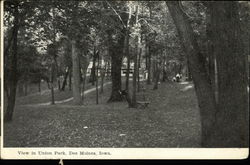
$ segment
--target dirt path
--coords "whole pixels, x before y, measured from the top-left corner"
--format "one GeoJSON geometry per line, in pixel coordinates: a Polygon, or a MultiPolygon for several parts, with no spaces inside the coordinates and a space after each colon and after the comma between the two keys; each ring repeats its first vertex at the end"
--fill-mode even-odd
{"type": "MultiPolygon", "coordinates": [[[[51,105],[51,102],[45,102],[47,103],[32,104],[20,105],[23,106],[42,106],[51,105]]],[[[73,101],[73,97],[70,97],[70,98],[58,101],[55,101],[55,104],[59,104],[71,101],[72,99],[73,101]]],[[[84,90],[84,95],[85,95],[92,92],[96,90],[96,88],[94,87],[90,89],[89,89],[85,91],[84,90]]],[[[108,83],[104,83],[103,86],[105,87],[107,85],[111,84],[111,82],[106,82],[108,83]]],[[[100,87],[102,86],[98,86],[98,89],[102,88],[100,87]]]]}

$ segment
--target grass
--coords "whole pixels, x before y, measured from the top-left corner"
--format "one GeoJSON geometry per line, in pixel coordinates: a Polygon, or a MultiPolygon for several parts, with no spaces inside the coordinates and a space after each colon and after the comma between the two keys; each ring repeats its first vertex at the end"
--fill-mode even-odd
{"type": "Polygon", "coordinates": [[[175,147],[200,147],[200,128],[199,113],[195,93],[193,88],[184,88],[191,84],[166,83],[161,83],[158,90],[150,90],[154,87],[151,85],[146,85],[147,89],[145,93],[146,98],[151,102],[147,109],[142,109],[128,108],[127,102],[107,103],[112,86],[108,85],[104,90],[104,94],[100,94],[99,103],[97,106],[95,103],[95,92],[90,93],[86,96],[84,105],[80,106],[75,106],[70,102],[56,105],[40,106],[33,106],[17,105],[14,114],[13,122],[4,124],[4,146],[7,147],[156,147],[160,148],[175,147]]]}

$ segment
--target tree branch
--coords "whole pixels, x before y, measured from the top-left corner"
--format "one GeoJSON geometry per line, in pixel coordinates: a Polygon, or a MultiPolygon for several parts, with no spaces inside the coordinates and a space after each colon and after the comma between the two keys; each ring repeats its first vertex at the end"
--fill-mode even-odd
{"type": "Polygon", "coordinates": [[[108,1],[105,0],[105,1],[111,8],[117,16],[121,22],[124,28],[126,28],[126,26],[121,17],[117,12],[111,5],[108,1]]]}

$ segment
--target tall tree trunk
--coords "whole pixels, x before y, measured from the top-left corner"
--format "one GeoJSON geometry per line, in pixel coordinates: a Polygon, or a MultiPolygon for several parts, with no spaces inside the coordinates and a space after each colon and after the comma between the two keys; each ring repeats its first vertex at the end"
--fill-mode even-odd
{"type": "Polygon", "coordinates": [[[130,40],[129,36],[130,38],[129,34],[130,22],[132,13],[132,9],[130,4],[129,6],[129,10],[127,23],[126,28],[126,35],[125,42],[126,40],[125,45],[125,54],[127,57],[127,62],[126,77],[126,85],[125,90],[128,91],[129,89],[129,83],[130,67],[130,60],[131,62],[130,58],[129,45],[129,38],[130,40]]]}
{"type": "Polygon", "coordinates": [[[54,93],[54,76],[55,72],[54,74],[55,70],[55,66],[53,62],[51,65],[51,72],[50,83],[51,97],[51,104],[54,105],[55,104],[54,93]]]}
{"type": "Polygon", "coordinates": [[[66,72],[65,72],[63,81],[61,90],[64,91],[67,84],[67,80],[69,73],[70,68],[68,67],[67,66],[66,72]]]}
{"type": "Polygon", "coordinates": [[[131,62],[130,58],[129,45],[129,35],[127,30],[126,35],[126,48],[127,62],[126,77],[126,87],[125,88],[127,92],[129,89],[129,84],[130,70],[130,60],[131,62]]]}
{"type": "MultiPolygon", "coordinates": [[[[151,43],[147,42],[148,48],[148,56],[147,58],[148,62],[147,60],[148,64],[148,68],[147,66],[148,73],[147,84],[149,85],[151,84],[152,74],[152,58],[151,60],[152,56],[152,48],[151,43]]],[[[152,10],[150,5],[149,8],[150,19],[152,19],[152,10]]]]}
{"type": "Polygon", "coordinates": [[[140,69],[139,71],[140,67],[141,57],[142,50],[140,47],[139,54],[138,64],[137,71],[137,76],[138,74],[137,83],[137,92],[140,92],[140,69]]]}
{"type": "Polygon", "coordinates": [[[187,61],[187,81],[191,81],[192,79],[191,73],[189,67],[190,69],[190,63],[188,58],[187,61]]]}
{"type": "MultiPolygon", "coordinates": [[[[111,70],[112,86],[112,90],[110,98],[109,98],[108,102],[121,101],[122,101],[122,97],[120,93],[121,89],[121,72],[122,62],[123,50],[124,42],[125,38],[124,35],[119,36],[119,38],[117,44],[115,44],[113,43],[111,35],[112,35],[112,31],[110,31],[108,32],[109,40],[109,52],[111,56],[111,70]]],[[[125,34],[125,32],[123,29],[122,33],[125,34]]]]}
{"type": "Polygon", "coordinates": [[[213,26],[213,39],[212,41],[214,49],[214,54],[217,58],[218,70],[218,107],[216,115],[216,121],[213,136],[208,140],[213,146],[222,147],[248,147],[248,128],[249,124],[248,111],[248,91],[247,93],[248,80],[246,70],[245,56],[244,51],[242,48],[240,25],[239,10],[238,2],[215,2],[211,4],[211,14],[213,26]]]}
{"type": "Polygon", "coordinates": [[[214,127],[216,111],[215,99],[210,82],[210,80],[205,67],[205,60],[201,54],[199,47],[192,28],[188,18],[182,10],[178,1],[166,1],[167,6],[175,24],[182,44],[185,51],[190,64],[189,66],[193,79],[196,93],[200,110],[201,122],[201,133],[202,131],[201,139],[203,147],[211,147],[211,143],[209,141],[212,135],[213,129],[217,129],[214,127]]]}
{"type": "Polygon", "coordinates": [[[12,49],[13,51],[10,57],[10,68],[7,79],[8,81],[8,85],[7,83],[9,90],[9,97],[7,98],[8,102],[5,117],[4,115],[4,120],[7,121],[11,121],[12,119],[15,105],[16,95],[16,91],[18,79],[17,74],[17,67],[18,43],[18,39],[19,23],[19,15],[18,8],[19,2],[14,2],[14,16],[13,35],[13,42],[12,49]]]}
{"type": "Polygon", "coordinates": [[[108,101],[108,102],[121,101],[122,101],[122,98],[120,93],[121,89],[121,74],[122,58],[116,53],[120,53],[112,51],[111,54],[111,72],[112,86],[112,90],[111,95],[108,101]]]}
{"type": "Polygon", "coordinates": [[[81,91],[82,97],[81,98],[84,103],[84,97],[85,95],[84,94],[86,82],[86,76],[87,78],[86,71],[83,72],[83,76],[82,89],[82,93],[81,91]]]}
{"type": "Polygon", "coordinates": [[[208,9],[206,23],[207,27],[206,31],[207,37],[207,46],[208,66],[209,76],[211,81],[212,89],[214,93],[216,101],[217,104],[218,98],[217,100],[218,96],[217,79],[216,69],[217,69],[216,63],[216,59],[215,55],[213,51],[214,50],[212,41],[214,36],[213,35],[213,31],[214,25],[211,21],[211,3],[207,3],[208,7],[206,8],[208,9]]]}
{"type": "Polygon", "coordinates": [[[95,77],[96,82],[96,104],[99,104],[99,98],[98,85],[98,75],[99,61],[99,52],[97,55],[97,60],[96,73],[95,72],[96,78],[95,77]]]}
{"type": "Polygon", "coordinates": [[[154,90],[158,89],[158,85],[160,78],[160,68],[157,68],[155,72],[155,80],[153,90],[154,90]]]}
{"type": "Polygon", "coordinates": [[[163,62],[162,71],[162,82],[166,82],[167,77],[166,66],[166,53],[163,58],[163,62]]]}
{"type": "Polygon", "coordinates": [[[95,72],[96,74],[96,65],[97,55],[98,57],[96,50],[94,46],[93,57],[93,61],[91,62],[93,62],[91,70],[90,79],[89,77],[89,82],[91,82],[93,86],[95,83],[93,83],[97,80],[95,79],[96,77],[95,72]]]}
{"type": "MultiPolygon", "coordinates": [[[[139,51],[138,52],[139,46],[139,42],[140,42],[138,34],[137,33],[135,40],[135,52],[136,50],[134,60],[134,66],[133,81],[133,86],[132,95],[131,104],[130,106],[134,108],[138,107],[137,106],[136,95],[137,79],[136,81],[138,74],[137,76],[138,72],[137,74],[138,70],[138,63],[137,59],[139,51]]],[[[135,23],[136,21],[135,25],[137,28],[138,24],[138,11],[139,6],[137,4],[136,9],[136,19],[135,23]]]]}
{"type": "Polygon", "coordinates": [[[69,70],[69,82],[68,86],[70,91],[72,90],[72,66],[69,70]]]}
{"type": "Polygon", "coordinates": [[[104,83],[105,73],[107,65],[106,61],[105,63],[105,67],[103,68],[101,68],[101,87],[100,92],[101,94],[104,93],[104,83]]]}
{"type": "Polygon", "coordinates": [[[84,94],[85,88],[87,77],[87,71],[89,64],[89,60],[87,56],[81,56],[81,61],[80,59],[81,63],[80,62],[81,66],[81,67],[83,71],[82,86],[82,92],[81,90],[82,96],[82,101],[84,101],[84,94]]]}
{"type": "Polygon", "coordinates": [[[75,105],[81,105],[82,101],[81,100],[81,94],[80,79],[79,74],[80,76],[80,69],[79,60],[79,56],[78,51],[76,47],[76,42],[73,38],[71,41],[72,47],[72,67],[73,71],[72,69],[73,77],[73,100],[75,105]]]}

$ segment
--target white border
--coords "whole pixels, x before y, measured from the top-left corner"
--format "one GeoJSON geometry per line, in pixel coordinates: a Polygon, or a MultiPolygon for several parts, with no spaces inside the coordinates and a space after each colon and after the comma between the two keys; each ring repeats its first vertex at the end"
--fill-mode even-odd
{"type": "Polygon", "coordinates": [[[230,160],[237,159],[246,159],[249,154],[249,148],[211,148],[207,149],[203,148],[153,148],[100,148],[4,148],[2,155],[2,159],[232,159],[230,160]],[[95,155],[80,155],[80,152],[91,153],[95,152],[95,155]],[[51,154],[45,154],[39,155],[39,151],[46,152],[51,152],[51,154]],[[103,152],[110,153],[110,155],[100,155],[99,152],[103,152]],[[78,153],[76,155],[69,155],[70,151],[78,153]],[[23,155],[18,152],[28,152],[28,155],[23,155]],[[64,151],[65,155],[61,155],[64,151]],[[31,154],[34,153],[34,155],[31,154]]]}

